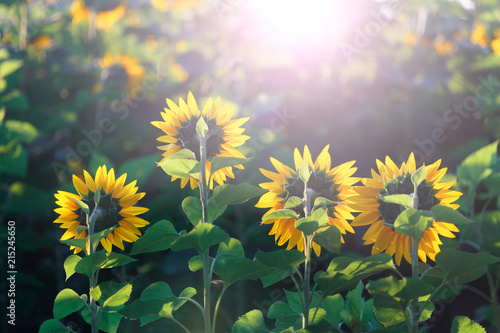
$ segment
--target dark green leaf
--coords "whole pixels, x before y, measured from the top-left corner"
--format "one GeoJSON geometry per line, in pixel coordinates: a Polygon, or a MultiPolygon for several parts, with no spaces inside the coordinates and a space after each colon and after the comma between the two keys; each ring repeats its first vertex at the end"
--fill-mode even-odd
{"type": "Polygon", "coordinates": [[[313,279],[318,283],[318,287],[323,291],[325,295],[332,295],[355,288],[360,281],[370,276],[388,269],[393,271],[395,268],[391,255],[385,254],[377,254],[369,257],[356,260],[346,257],[338,257],[332,260],[326,272],[318,272],[313,279]]]}
{"type": "Polygon", "coordinates": [[[107,236],[110,233],[114,231],[114,227],[110,227],[112,228],[108,228],[96,233],[92,234],[92,236],[90,236],[91,243],[92,243],[94,247],[98,247],[97,246],[101,240],[107,236]]]}
{"type": "Polygon", "coordinates": [[[489,176],[493,172],[492,168],[497,162],[497,155],[498,141],[495,142],[484,147],[471,154],[466,158],[462,162],[458,167],[457,172],[459,183],[469,187],[473,191],[478,184],[489,176]]]}
{"type": "Polygon", "coordinates": [[[75,266],[75,272],[86,275],[90,278],[98,269],[103,269],[116,267],[121,266],[137,260],[124,255],[112,252],[98,251],[81,259],[75,266]]]}
{"type": "Polygon", "coordinates": [[[87,238],[82,238],[80,239],[73,239],[63,240],[59,240],[62,244],[79,247],[80,248],[86,252],[87,238]]]}
{"type": "Polygon", "coordinates": [[[74,198],[75,201],[80,208],[85,212],[88,217],[89,215],[89,206],[87,204],[80,200],[76,198],[74,198]]]}
{"type": "MultiPolygon", "coordinates": [[[[99,326],[99,330],[110,333],[117,333],[122,317],[122,315],[116,311],[123,306],[120,307],[112,308],[114,310],[108,310],[111,308],[107,308],[103,309],[100,317],[99,326]]],[[[85,321],[90,325],[90,319],[89,314],[87,309],[82,309],[81,314],[85,321]]]]}
{"type": "Polygon", "coordinates": [[[219,244],[223,242],[228,242],[230,238],[226,232],[220,228],[214,225],[206,223],[202,223],[195,227],[188,233],[183,236],[178,238],[173,242],[172,246],[172,250],[178,251],[190,248],[195,248],[198,252],[203,253],[211,246],[219,244]]]}
{"type": "Polygon", "coordinates": [[[166,250],[170,248],[172,243],[179,237],[179,234],[174,227],[171,222],[165,220],[161,220],[156,223],[148,228],[142,237],[135,242],[133,246],[130,254],[133,255],[143,253],[161,251],[166,250]]]}
{"type": "Polygon", "coordinates": [[[45,321],[44,321],[40,327],[39,332],[37,333],[61,333],[70,332],[70,330],[65,327],[59,320],[54,319],[50,319],[45,321]]]}
{"type": "Polygon", "coordinates": [[[487,272],[488,265],[499,262],[500,258],[493,256],[487,252],[469,253],[449,248],[446,248],[436,255],[436,265],[444,272],[446,281],[449,281],[459,285],[468,283],[477,279],[487,272]]]}
{"type": "Polygon", "coordinates": [[[303,253],[296,250],[285,250],[281,249],[276,251],[270,252],[264,252],[258,251],[255,256],[258,261],[264,264],[269,266],[274,267],[287,274],[290,275],[294,274],[296,267],[305,261],[305,257],[303,253]]]}
{"type": "Polygon", "coordinates": [[[202,203],[200,199],[196,197],[190,196],[188,196],[183,200],[182,205],[183,210],[186,215],[191,223],[195,226],[202,222],[202,203]]]}
{"type": "Polygon", "coordinates": [[[235,204],[239,204],[245,202],[254,197],[264,194],[267,190],[244,183],[238,185],[226,184],[218,186],[214,189],[213,194],[217,203],[220,207],[235,204]]]}
{"type": "Polygon", "coordinates": [[[327,321],[335,327],[339,327],[341,322],[342,318],[340,314],[345,305],[344,300],[340,294],[335,294],[337,295],[327,296],[321,306],[326,310],[326,314],[325,319],[327,321]]]}
{"type": "Polygon", "coordinates": [[[210,170],[211,174],[215,174],[213,173],[218,170],[226,167],[230,167],[242,164],[247,160],[246,158],[224,157],[215,157],[213,158],[212,158],[210,162],[211,162],[210,170]]]}
{"type": "Polygon", "coordinates": [[[329,251],[333,253],[340,253],[341,241],[341,234],[338,228],[332,225],[329,225],[324,228],[319,229],[316,233],[314,237],[314,241],[322,247],[329,251]]]}
{"type": "Polygon", "coordinates": [[[28,165],[28,156],[25,150],[21,144],[14,140],[6,145],[0,146],[0,173],[6,174],[10,174],[25,177],[28,165]]]}
{"type": "Polygon", "coordinates": [[[16,120],[5,120],[5,125],[14,139],[16,139],[24,143],[30,143],[37,138],[39,134],[37,129],[30,123],[16,120]]]}
{"type": "Polygon", "coordinates": [[[228,288],[232,284],[240,280],[255,280],[267,275],[275,269],[266,265],[265,265],[260,262],[251,260],[246,258],[232,258],[228,256],[217,257],[214,267],[214,272],[224,281],[224,288],[228,288]]]}

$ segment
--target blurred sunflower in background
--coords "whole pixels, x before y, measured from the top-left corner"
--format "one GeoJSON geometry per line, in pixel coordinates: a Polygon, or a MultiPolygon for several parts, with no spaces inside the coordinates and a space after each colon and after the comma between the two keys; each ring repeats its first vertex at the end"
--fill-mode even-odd
{"type": "MultiPolygon", "coordinates": [[[[246,158],[237,148],[244,144],[251,137],[241,134],[246,130],[241,127],[249,118],[231,119],[234,112],[234,107],[227,104],[221,106],[220,97],[213,102],[211,98],[206,102],[201,112],[198,108],[196,101],[191,92],[188,93],[187,103],[180,97],[178,106],[171,99],[166,99],[168,107],[161,114],[163,121],[154,121],[150,123],[161,130],[166,134],[156,140],[167,144],[157,147],[161,150],[164,150],[162,162],[168,157],[182,149],[188,149],[194,153],[198,161],[200,160],[200,139],[195,127],[202,116],[208,127],[210,134],[207,140],[207,155],[206,174],[210,176],[211,160],[215,157],[225,157],[246,158]]],[[[212,189],[214,180],[221,186],[228,178],[234,178],[232,167],[224,167],[214,172],[212,176],[207,178],[207,183],[212,189]]],[[[189,182],[192,189],[197,188],[200,179],[190,177],[181,179],[181,187],[184,188],[189,182]]],[[[243,165],[235,165],[236,168],[243,169],[243,165]]],[[[172,182],[178,178],[172,176],[172,182]]]]}
{"type": "Polygon", "coordinates": [[[201,0],[151,0],[151,5],[155,8],[162,12],[166,12],[170,10],[175,11],[179,11],[188,10],[196,6],[203,1],[201,0]]]}
{"type": "MultiPolygon", "coordinates": [[[[136,180],[125,186],[127,173],[116,179],[113,167],[108,172],[106,166],[102,166],[97,169],[94,180],[88,172],[84,170],[84,180],[73,175],[73,182],[78,194],[60,191],[55,194],[58,207],[54,211],[60,215],[53,223],[60,224],[60,228],[67,229],[60,239],[65,240],[72,238],[78,239],[87,238],[87,250],[89,246],[87,228],[87,217],[85,212],[80,208],[75,199],[80,200],[89,206],[89,215],[98,214],[95,224],[94,233],[110,228],[115,229],[100,241],[106,251],[111,252],[113,245],[124,250],[123,241],[133,243],[142,235],[138,228],[146,226],[149,222],[136,216],[147,211],[149,209],[135,206],[140,199],[144,197],[145,193],[137,193],[136,180]],[[94,200],[96,191],[100,191],[100,199],[97,207],[94,200]]],[[[81,251],[79,247],[71,246],[70,249],[77,253],[81,251]]]]}
{"type": "MultiPolygon", "coordinates": [[[[374,244],[372,248],[372,255],[384,251],[391,255],[395,255],[396,264],[400,265],[403,255],[407,262],[411,263],[409,248],[410,238],[406,235],[400,234],[386,224],[393,224],[401,211],[401,205],[384,202],[378,198],[385,195],[404,194],[410,195],[414,193],[414,186],[411,180],[411,176],[416,170],[415,158],[412,152],[407,161],[399,167],[387,156],[385,160],[385,164],[377,160],[378,173],[372,169],[372,178],[362,178],[361,181],[364,186],[355,186],[354,191],[358,194],[352,198],[351,207],[361,212],[352,222],[351,226],[370,226],[363,237],[365,244],[374,244]]],[[[441,205],[456,209],[460,206],[453,203],[463,194],[449,189],[454,185],[456,181],[440,182],[448,168],[439,169],[441,159],[425,167],[427,172],[426,181],[421,183],[417,188],[418,210],[429,210],[436,205],[441,205]]],[[[460,231],[454,224],[445,222],[435,221],[429,228],[425,230],[419,244],[418,255],[423,262],[428,258],[434,261],[436,254],[440,252],[441,236],[452,238],[456,236],[452,233],[460,231]]]]}
{"type": "Polygon", "coordinates": [[[124,16],[125,12],[125,7],[122,1],[114,0],[98,1],[100,0],[75,0],[70,9],[72,17],[72,24],[78,24],[82,22],[89,21],[92,13],[96,14],[95,21],[95,25],[98,30],[108,30],[124,16]]]}
{"type": "MultiPolygon", "coordinates": [[[[122,92],[129,95],[133,93],[134,88],[141,85],[145,75],[145,70],[140,63],[140,59],[132,57],[128,55],[116,54],[112,55],[107,53],[99,62],[99,65],[102,70],[101,78],[104,86],[111,86],[116,84],[122,86],[122,92]]],[[[95,90],[100,90],[100,85],[95,90]]]]}
{"type": "MultiPolygon", "coordinates": [[[[260,169],[263,175],[273,181],[259,184],[268,191],[260,199],[255,207],[262,208],[270,208],[264,215],[264,217],[274,211],[284,209],[286,203],[293,195],[302,199],[304,192],[304,182],[298,177],[298,171],[304,162],[313,170],[308,182],[308,190],[311,194],[311,200],[313,204],[316,198],[322,197],[336,203],[329,206],[328,211],[329,224],[335,226],[340,230],[341,234],[354,233],[353,229],[347,221],[355,218],[351,213],[355,211],[349,206],[350,198],[356,194],[352,189],[352,185],[357,182],[359,178],[351,177],[358,168],[353,167],[355,161],[350,161],[335,167],[331,169],[331,157],[328,151],[330,145],[327,145],[313,162],[309,149],[306,145],[302,156],[296,147],[294,154],[295,170],[271,157],[271,161],[278,173],[272,172],[264,169],[260,169]]],[[[304,238],[302,232],[295,227],[296,218],[288,219],[269,219],[262,222],[264,224],[274,224],[268,235],[275,235],[275,241],[280,247],[288,241],[287,250],[297,247],[298,251],[304,251],[304,238]]],[[[300,217],[304,217],[304,204],[292,208],[300,217]]],[[[313,250],[319,257],[321,250],[321,246],[313,242],[313,250]]]]}

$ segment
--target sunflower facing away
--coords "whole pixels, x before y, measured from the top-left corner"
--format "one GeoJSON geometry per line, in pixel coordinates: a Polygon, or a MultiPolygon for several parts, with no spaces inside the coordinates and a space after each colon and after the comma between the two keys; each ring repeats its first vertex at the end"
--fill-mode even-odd
{"type": "MultiPolygon", "coordinates": [[[[86,225],[86,214],[76,203],[74,199],[78,199],[89,205],[90,215],[96,208],[100,214],[95,222],[94,233],[99,232],[108,228],[115,227],[113,231],[100,241],[106,252],[111,252],[113,244],[124,251],[123,241],[130,242],[135,242],[142,233],[137,229],[150,223],[136,216],[149,210],[135,205],[146,193],[137,193],[136,180],[125,186],[126,173],[116,179],[113,167],[107,172],[106,165],[98,168],[94,179],[84,170],[84,181],[73,175],[73,182],[78,194],[60,191],[56,195],[56,204],[61,207],[54,210],[60,215],[53,223],[59,223],[61,228],[67,229],[60,240],[87,238],[87,248],[90,248],[86,230],[78,232],[77,227],[86,225]],[[101,191],[99,204],[95,208],[94,196],[97,190],[101,191]]],[[[69,249],[75,249],[75,253],[81,252],[81,248],[73,246],[69,249]]]]}
{"type": "Polygon", "coordinates": [[[145,69],[140,64],[140,60],[125,54],[124,55],[120,54],[110,55],[112,54],[107,54],[99,61],[99,65],[103,71],[104,81],[109,80],[118,82],[120,84],[126,84],[123,88],[124,93],[131,95],[134,91],[134,88],[140,86],[145,75],[145,69]]]}
{"type": "Polygon", "coordinates": [[[125,6],[119,1],[102,1],[102,2],[94,0],[75,0],[70,9],[72,16],[72,24],[78,24],[85,21],[89,21],[91,11],[96,11],[96,18],[95,20],[96,28],[100,30],[108,30],[124,16],[125,12],[125,6]]]}
{"type": "MultiPolygon", "coordinates": [[[[213,104],[210,98],[200,112],[193,96],[190,91],[186,102],[180,97],[178,106],[171,99],[166,100],[170,109],[166,108],[161,114],[164,121],[152,121],[152,125],[162,130],[165,134],[156,140],[167,144],[157,148],[164,150],[162,162],[168,157],[182,149],[189,149],[194,153],[198,161],[200,160],[200,145],[199,136],[196,131],[196,124],[202,116],[212,133],[207,140],[207,156],[206,175],[210,174],[211,159],[215,157],[225,157],[246,158],[237,148],[245,143],[250,137],[242,134],[245,129],[240,127],[250,118],[231,119],[234,109],[227,104],[221,107],[220,97],[213,104]]],[[[207,177],[207,181],[212,189],[214,180],[221,185],[229,178],[235,178],[231,167],[226,167],[215,171],[211,178],[207,177]]],[[[182,189],[189,182],[192,189],[197,188],[199,180],[191,177],[181,179],[182,189]]],[[[243,165],[235,165],[236,168],[243,169],[243,165]]],[[[176,181],[177,177],[172,177],[172,181],[176,181]]]]}
{"type": "MultiPolygon", "coordinates": [[[[354,211],[347,204],[349,200],[355,193],[352,189],[352,185],[359,180],[354,177],[349,177],[358,169],[352,167],[356,161],[351,161],[331,168],[331,157],[328,151],[328,144],[313,163],[309,149],[305,145],[302,157],[297,147],[294,152],[295,170],[271,157],[271,161],[278,173],[272,172],[264,169],[260,169],[263,174],[273,182],[260,183],[261,188],[268,190],[260,199],[255,207],[262,208],[270,208],[264,215],[284,208],[286,202],[291,196],[303,197],[304,189],[304,182],[298,177],[298,170],[305,161],[313,171],[308,182],[308,188],[312,194],[311,200],[312,204],[317,197],[323,197],[339,203],[328,208],[329,224],[336,226],[343,235],[348,231],[354,234],[354,231],[347,221],[355,217],[350,213],[354,211]]],[[[268,235],[275,235],[275,242],[280,246],[288,242],[287,251],[295,247],[300,251],[304,251],[304,238],[302,232],[295,228],[296,218],[289,219],[268,219],[262,224],[274,224],[268,235]]],[[[293,208],[299,216],[304,217],[303,205],[293,208]]],[[[320,255],[321,247],[313,241],[313,248],[316,254],[320,255]]]]}
{"type": "MultiPolygon", "coordinates": [[[[386,203],[377,198],[383,195],[404,194],[414,194],[414,188],[410,175],[416,171],[415,159],[412,152],[406,163],[404,161],[399,169],[388,156],[385,160],[385,164],[377,160],[378,173],[372,169],[372,178],[361,179],[364,186],[353,187],[358,195],[353,198],[351,207],[362,212],[352,222],[352,226],[370,226],[363,237],[365,244],[374,244],[372,248],[372,255],[384,251],[391,255],[395,255],[396,263],[399,265],[403,256],[411,264],[409,249],[410,239],[407,235],[397,233],[392,227],[383,224],[388,223],[393,224],[401,210],[399,204],[386,203]]],[[[419,185],[417,190],[419,210],[429,210],[436,205],[441,205],[456,209],[460,206],[452,203],[462,195],[462,193],[448,189],[454,185],[454,181],[440,183],[448,168],[439,169],[441,159],[426,167],[427,175],[426,180],[419,185]]],[[[436,254],[440,252],[440,236],[451,238],[456,237],[452,232],[460,231],[454,224],[445,222],[435,221],[429,228],[425,230],[418,247],[418,256],[425,263],[427,257],[434,261],[436,254]]]]}

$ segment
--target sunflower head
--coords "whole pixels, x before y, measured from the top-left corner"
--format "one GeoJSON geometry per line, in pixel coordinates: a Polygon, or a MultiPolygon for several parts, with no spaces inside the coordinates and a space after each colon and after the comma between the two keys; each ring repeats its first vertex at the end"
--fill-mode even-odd
{"type": "Polygon", "coordinates": [[[145,69],[140,64],[139,60],[128,55],[116,54],[115,55],[107,54],[99,61],[99,66],[101,67],[103,80],[105,82],[115,82],[122,85],[122,91],[130,95],[133,93],[133,89],[141,84],[145,75],[145,69]]]}
{"type": "Polygon", "coordinates": [[[124,16],[125,12],[125,7],[121,0],[104,1],[92,0],[75,0],[71,6],[72,24],[78,24],[85,21],[89,21],[89,19],[91,12],[96,13],[96,28],[100,30],[108,30],[124,16]]]}
{"type": "MultiPolygon", "coordinates": [[[[56,204],[61,207],[54,209],[60,216],[53,222],[60,224],[60,228],[67,229],[60,240],[66,240],[72,238],[78,239],[87,238],[87,254],[89,246],[87,223],[91,215],[97,216],[94,227],[94,233],[113,228],[111,232],[104,238],[100,242],[107,252],[111,252],[113,244],[124,251],[123,241],[130,242],[135,242],[142,233],[137,229],[150,223],[136,216],[149,210],[135,205],[146,193],[137,193],[136,180],[125,186],[126,173],[115,180],[114,168],[107,171],[106,165],[98,168],[94,179],[85,169],[83,180],[73,175],[73,182],[78,194],[61,191],[55,194],[56,204]],[[79,200],[88,206],[89,215],[78,205],[79,200]],[[99,200],[95,200],[97,191],[99,195],[99,200]]],[[[81,252],[81,248],[72,246],[76,253],[81,252]]]]}
{"type": "MultiPolygon", "coordinates": [[[[360,179],[365,186],[353,187],[357,195],[353,197],[351,207],[361,212],[352,222],[352,226],[369,226],[363,238],[366,244],[374,244],[372,248],[372,255],[384,251],[391,255],[395,255],[396,263],[400,264],[402,256],[411,264],[409,249],[410,245],[410,236],[398,233],[393,226],[395,221],[404,209],[402,205],[384,201],[386,196],[401,194],[416,198],[417,207],[412,207],[420,211],[430,211],[433,207],[441,205],[454,209],[458,208],[459,204],[452,204],[463,194],[449,189],[455,182],[440,182],[448,168],[439,169],[441,160],[425,167],[426,175],[424,180],[415,188],[411,177],[417,171],[413,152],[406,161],[399,167],[387,156],[384,163],[376,160],[378,172],[372,169],[372,177],[360,179]]],[[[456,236],[451,232],[459,232],[458,228],[452,223],[436,220],[423,233],[418,248],[418,256],[424,262],[429,258],[434,261],[436,254],[440,252],[439,247],[442,243],[439,236],[452,238],[456,236]]]]}
{"type": "MultiPolygon", "coordinates": [[[[328,224],[336,226],[343,235],[348,231],[352,233],[355,232],[346,220],[354,218],[352,214],[353,210],[347,205],[351,196],[356,194],[352,189],[351,185],[357,182],[357,179],[351,176],[357,169],[352,167],[355,161],[348,162],[331,169],[331,157],[328,151],[328,144],[313,162],[308,148],[306,145],[302,156],[296,147],[294,154],[295,170],[271,157],[271,161],[278,173],[262,169],[261,172],[272,182],[261,183],[260,186],[268,191],[260,199],[256,206],[260,208],[270,208],[263,217],[277,210],[284,209],[286,202],[293,197],[302,198],[302,203],[293,208],[299,218],[304,218],[304,202],[305,182],[299,177],[299,170],[305,163],[311,172],[307,184],[307,190],[310,202],[314,203],[316,199],[321,197],[336,203],[328,205],[328,224]]],[[[296,218],[280,218],[278,219],[265,219],[262,224],[274,224],[269,235],[275,235],[275,241],[280,246],[288,242],[287,251],[296,246],[299,251],[304,251],[304,234],[295,227],[296,218]]],[[[321,249],[320,245],[313,241],[313,250],[319,256],[321,249]]]]}
{"type": "MultiPolygon", "coordinates": [[[[206,179],[212,189],[214,180],[221,185],[226,181],[227,177],[234,178],[232,167],[225,167],[217,170],[211,175],[211,160],[215,157],[223,157],[246,158],[237,148],[242,145],[250,137],[242,134],[245,129],[240,127],[250,118],[231,119],[234,109],[227,104],[221,107],[220,97],[214,102],[210,99],[206,102],[202,110],[199,110],[193,95],[189,91],[187,103],[180,97],[178,106],[171,99],[167,99],[168,108],[161,115],[164,121],[155,121],[151,123],[165,133],[157,140],[166,144],[157,148],[164,151],[161,163],[170,156],[182,149],[187,149],[193,152],[196,159],[200,162],[200,137],[195,128],[202,117],[208,128],[206,140],[207,157],[206,174],[212,176],[206,179]]],[[[198,186],[200,180],[193,177],[181,178],[181,188],[183,189],[189,181],[192,190],[198,186]]],[[[235,165],[236,168],[243,169],[243,165],[235,165]]],[[[176,180],[176,177],[172,177],[172,181],[176,180]]]]}

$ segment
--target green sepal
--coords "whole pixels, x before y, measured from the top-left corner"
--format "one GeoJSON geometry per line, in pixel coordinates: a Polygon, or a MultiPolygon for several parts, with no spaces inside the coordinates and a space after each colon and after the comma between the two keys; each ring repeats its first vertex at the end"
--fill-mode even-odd
{"type": "Polygon", "coordinates": [[[201,138],[205,138],[206,135],[209,129],[203,117],[200,117],[196,125],[196,131],[200,136],[201,138]]]}
{"type": "Polygon", "coordinates": [[[416,188],[417,187],[423,182],[426,181],[427,175],[427,171],[425,165],[423,165],[412,174],[411,177],[412,182],[416,188]]]}
{"type": "Polygon", "coordinates": [[[75,198],[74,199],[75,201],[78,206],[84,211],[87,216],[89,216],[89,207],[86,203],[79,199],[75,198]]]}
{"type": "Polygon", "coordinates": [[[73,246],[80,248],[86,253],[87,253],[87,238],[74,238],[70,239],[64,240],[59,240],[61,243],[66,245],[73,246]]]}
{"type": "Polygon", "coordinates": [[[300,197],[294,196],[292,196],[285,202],[284,209],[293,209],[298,207],[302,205],[303,203],[302,199],[300,197]]]}
{"type": "Polygon", "coordinates": [[[111,227],[109,228],[108,228],[93,234],[90,236],[90,240],[95,249],[96,249],[100,241],[106,237],[106,236],[112,232],[113,232],[115,227],[111,227]]]}
{"type": "Polygon", "coordinates": [[[305,162],[304,161],[299,169],[298,174],[298,175],[300,179],[306,183],[307,183],[310,178],[311,174],[311,170],[309,168],[308,164],[305,162]]]}

